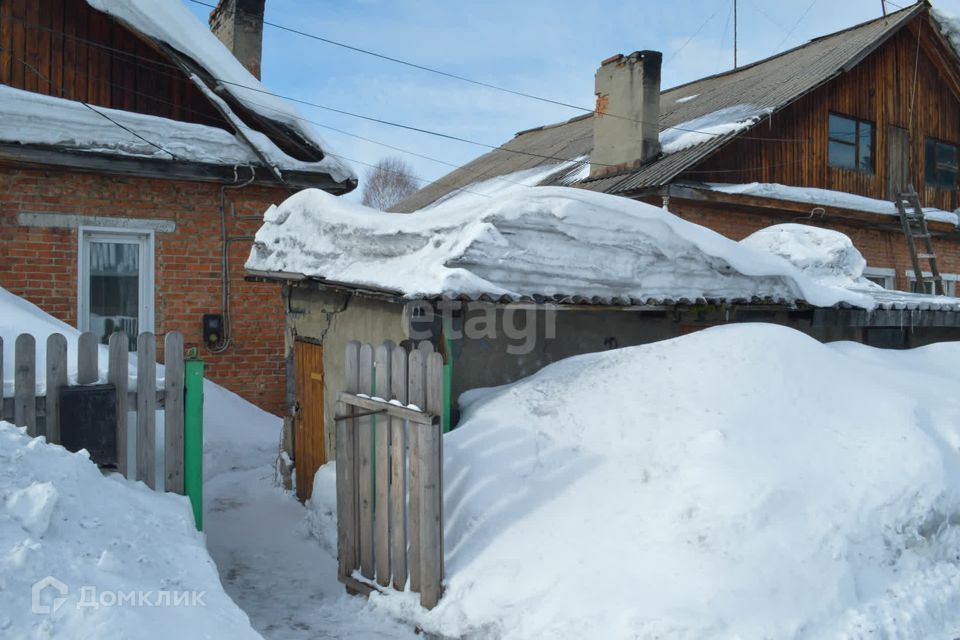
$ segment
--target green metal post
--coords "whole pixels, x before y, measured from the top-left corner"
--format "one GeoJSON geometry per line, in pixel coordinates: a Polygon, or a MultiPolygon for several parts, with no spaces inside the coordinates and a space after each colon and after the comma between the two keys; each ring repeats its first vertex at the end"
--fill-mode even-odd
{"type": "Polygon", "coordinates": [[[202,531],[203,527],[202,473],[203,451],[203,394],[204,362],[196,357],[195,351],[185,362],[184,445],[184,485],[185,493],[191,501],[197,529],[202,531]]]}

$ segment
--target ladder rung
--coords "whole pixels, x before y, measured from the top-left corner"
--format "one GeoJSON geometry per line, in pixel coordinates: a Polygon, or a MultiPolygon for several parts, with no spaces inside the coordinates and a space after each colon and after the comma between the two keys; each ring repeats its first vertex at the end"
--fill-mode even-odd
{"type": "Polygon", "coordinates": [[[933,254],[920,253],[916,256],[920,259],[934,259],[937,257],[933,254]]]}
{"type": "Polygon", "coordinates": [[[929,238],[931,237],[930,234],[926,233],[927,234],[915,234],[911,237],[916,238],[929,238]]]}

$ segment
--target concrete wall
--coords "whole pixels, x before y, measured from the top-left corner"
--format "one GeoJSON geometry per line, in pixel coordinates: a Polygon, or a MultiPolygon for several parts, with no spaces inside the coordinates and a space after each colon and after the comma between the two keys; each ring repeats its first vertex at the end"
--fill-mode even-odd
{"type": "MultiPolygon", "coordinates": [[[[292,366],[293,349],[296,340],[301,339],[323,345],[324,364],[325,444],[327,453],[334,450],[334,421],[336,398],[345,385],[345,350],[348,342],[356,340],[377,345],[388,339],[398,343],[405,339],[402,321],[402,305],[354,295],[324,291],[308,285],[287,287],[288,310],[286,328],[286,341],[288,368],[292,366]]],[[[292,407],[295,397],[291,374],[288,378],[288,398],[292,407]]]]}

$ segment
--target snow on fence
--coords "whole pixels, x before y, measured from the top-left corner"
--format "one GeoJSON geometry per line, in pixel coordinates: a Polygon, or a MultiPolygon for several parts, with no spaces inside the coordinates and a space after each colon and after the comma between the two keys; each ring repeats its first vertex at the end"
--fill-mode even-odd
{"type": "MultiPolygon", "coordinates": [[[[164,387],[158,390],[156,379],[156,336],[151,333],[141,333],[137,340],[137,369],[135,387],[130,390],[129,343],[126,333],[114,332],[109,339],[106,385],[100,385],[99,346],[95,333],[80,334],[77,345],[77,367],[76,384],[69,384],[67,339],[60,332],[49,335],[46,341],[45,373],[37,369],[36,340],[32,334],[22,333],[15,339],[14,396],[6,399],[0,384],[0,418],[26,428],[30,436],[43,435],[51,443],[67,446],[77,442],[76,422],[61,414],[62,398],[74,389],[114,393],[116,462],[118,471],[130,479],[142,480],[153,489],[184,493],[184,342],[181,333],[167,332],[164,341],[165,367],[164,387]],[[163,452],[158,455],[156,440],[156,412],[163,408],[163,452]],[[37,395],[37,379],[46,380],[44,395],[37,395]],[[129,423],[129,412],[136,412],[135,426],[129,423]],[[135,462],[128,460],[128,451],[134,452],[135,462]]],[[[3,371],[3,343],[0,337],[0,371],[3,371]]]]}
{"type": "Polygon", "coordinates": [[[368,593],[379,586],[419,592],[421,605],[432,609],[440,599],[443,575],[442,438],[443,358],[428,341],[410,349],[387,342],[378,347],[351,341],[346,350],[346,389],[338,397],[336,424],[336,470],[339,579],[352,591],[368,593]]]}

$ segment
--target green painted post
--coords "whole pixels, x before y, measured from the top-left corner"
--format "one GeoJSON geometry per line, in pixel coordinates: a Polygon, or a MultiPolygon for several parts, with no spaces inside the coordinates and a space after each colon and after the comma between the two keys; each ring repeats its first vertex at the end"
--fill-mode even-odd
{"type": "Polygon", "coordinates": [[[194,349],[185,362],[184,443],[184,485],[185,493],[191,501],[197,529],[202,531],[203,527],[202,473],[203,451],[203,394],[204,362],[198,358],[194,349]]]}

